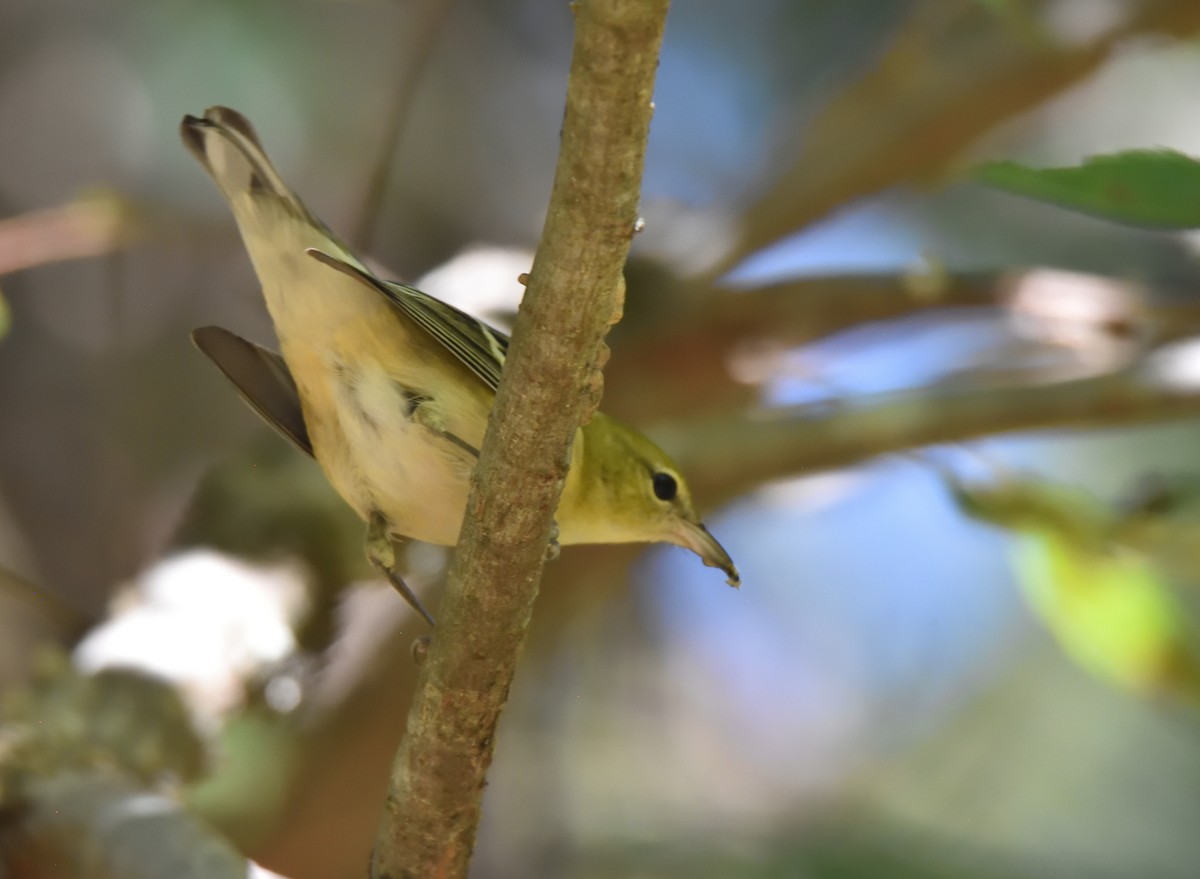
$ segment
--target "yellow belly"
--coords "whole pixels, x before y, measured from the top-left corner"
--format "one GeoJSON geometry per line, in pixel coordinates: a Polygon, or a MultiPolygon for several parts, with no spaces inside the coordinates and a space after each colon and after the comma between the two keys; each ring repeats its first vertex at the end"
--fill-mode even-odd
{"type": "Polygon", "coordinates": [[[374,510],[384,514],[396,535],[443,545],[456,544],[475,457],[413,417],[412,391],[418,390],[430,397],[423,415],[478,449],[492,395],[466,369],[448,358],[381,300],[379,306],[304,324],[304,335],[280,332],[283,355],[298,385],[306,423],[316,458],[336,491],[365,520],[374,510]]]}

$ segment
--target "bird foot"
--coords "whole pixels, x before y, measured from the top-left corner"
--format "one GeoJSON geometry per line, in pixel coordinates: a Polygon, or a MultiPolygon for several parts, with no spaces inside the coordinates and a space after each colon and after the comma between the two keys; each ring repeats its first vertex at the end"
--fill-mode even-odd
{"type": "Polygon", "coordinates": [[[373,567],[383,575],[413,609],[417,611],[431,626],[435,626],[435,621],[431,614],[425,609],[415,594],[396,570],[396,548],[386,519],[377,511],[372,513],[369,519],[365,543],[366,556],[373,567]]]}

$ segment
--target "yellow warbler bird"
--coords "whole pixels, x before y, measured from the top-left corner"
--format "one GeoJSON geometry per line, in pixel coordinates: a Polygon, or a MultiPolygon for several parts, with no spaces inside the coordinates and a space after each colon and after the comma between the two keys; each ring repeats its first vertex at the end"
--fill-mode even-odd
{"type": "MultiPolygon", "coordinates": [[[[379,279],[309,211],[273,168],[248,120],[236,111],[214,106],[201,117],[185,116],[180,129],[184,143],[212,176],[231,208],[260,282],[283,357],[215,326],[195,331],[193,338],[262,417],[318,462],[336,491],[367,523],[367,557],[432,625],[433,620],[394,569],[395,539],[410,538],[449,546],[458,540],[469,484],[508,346],[506,335],[417,289],[379,279]]],[[[599,412],[575,436],[570,467],[556,517],[559,543],[669,542],[692,550],[708,565],[722,569],[733,587],[741,583],[734,562],[697,517],[687,485],[667,455],[641,433],[599,412]]]]}

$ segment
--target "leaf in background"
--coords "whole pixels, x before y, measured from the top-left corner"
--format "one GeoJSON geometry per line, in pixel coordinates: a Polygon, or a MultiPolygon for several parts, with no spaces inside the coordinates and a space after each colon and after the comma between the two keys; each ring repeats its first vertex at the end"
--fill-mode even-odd
{"type": "Polygon", "coordinates": [[[1167,691],[1179,696],[1189,691],[1197,678],[1196,656],[1187,648],[1187,620],[1173,593],[1144,556],[1118,549],[1105,553],[1089,553],[1050,531],[1025,538],[1018,547],[1016,565],[1023,591],[1032,609],[1072,659],[1092,673],[1122,687],[1144,694],[1167,691]]]}
{"type": "Polygon", "coordinates": [[[881,59],[839,93],[805,126],[803,143],[769,188],[744,210],[739,236],[709,275],[718,277],[752,254],[813,223],[850,202],[901,182],[938,176],[980,135],[1089,77],[1107,61],[1113,51],[1133,37],[1191,37],[1200,27],[1200,5],[1191,0],[1155,0],[1138,5],[1130,19],[1077,46],[1051,47],[995,14],[995,3],[955,4],[927,0],[917,4],[881,59]]]}
{"type": "Polygon", "coordinates": [[[978,167],[972,176],[995,188],[1076,211],[1131,225],[1170,229],[1200,228],[1200,161],[1171,150],[1137,150],[1088,158],[1080,166],[1042,169],[1030,168],[1014,162],[990,162],[978,167]]]}
{"type": "Polygon", "coordinates": [[[1195,624],[1155,558],[1122,539],[1133,534],[1122,516],[1084,492],[1052,482],[1008,477],[991,484],[968,485],[952,475],[943,474],[955,503],[964,514],[1020,535],[1013,562],[1027,604],[1071,659],[1091,673],[1119,687],[1144,695],[1161,693],[1193,701],[1200,693],[1200,646],[1194,637],[1195,624]]]}

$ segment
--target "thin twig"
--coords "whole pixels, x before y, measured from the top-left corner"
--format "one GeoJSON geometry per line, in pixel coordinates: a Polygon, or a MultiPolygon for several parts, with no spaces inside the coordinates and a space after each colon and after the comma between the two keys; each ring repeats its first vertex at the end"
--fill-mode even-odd
{"type": "Polygon", "coordinates": [[[0,220],[0,276],[48,264],[112,253],[133,243],[143,234],[144,228],[137,218],[135,209],[117,193],[100,192],[84,196],[66,205],[41,210],[0,220]]]}
{"type": "Polygon", "coordinates": [[[467,513],[435,631],[409,714],[407,734],[397,755],[371,869],[374,877],[464,876],[474,842],[486,772],[492,758],[496,728],[531,615],[555,511],[565,477],[572,438],[595,401],[589,393],[607,329],[620,313],[621,273],[635,225],[654,78],[668,0],[583,0],[576,4],[577,28],[558,166],[546,223],[468,500],[467,513]]]}
{"type": "Polygon", "coordinates": [[[433,53],[433,49],[454,4],[452,0],[424,0],[414,12],[415,24],[406,38],[406,50],[400,54],[402,60],[395,97],[384,127],[384,140],[375,164],[367,182],[358,224],[351,239],[355,247],[362,252],[370,252],[389,182],[399,142],[411,112],[422,76],[433,53]]]}

